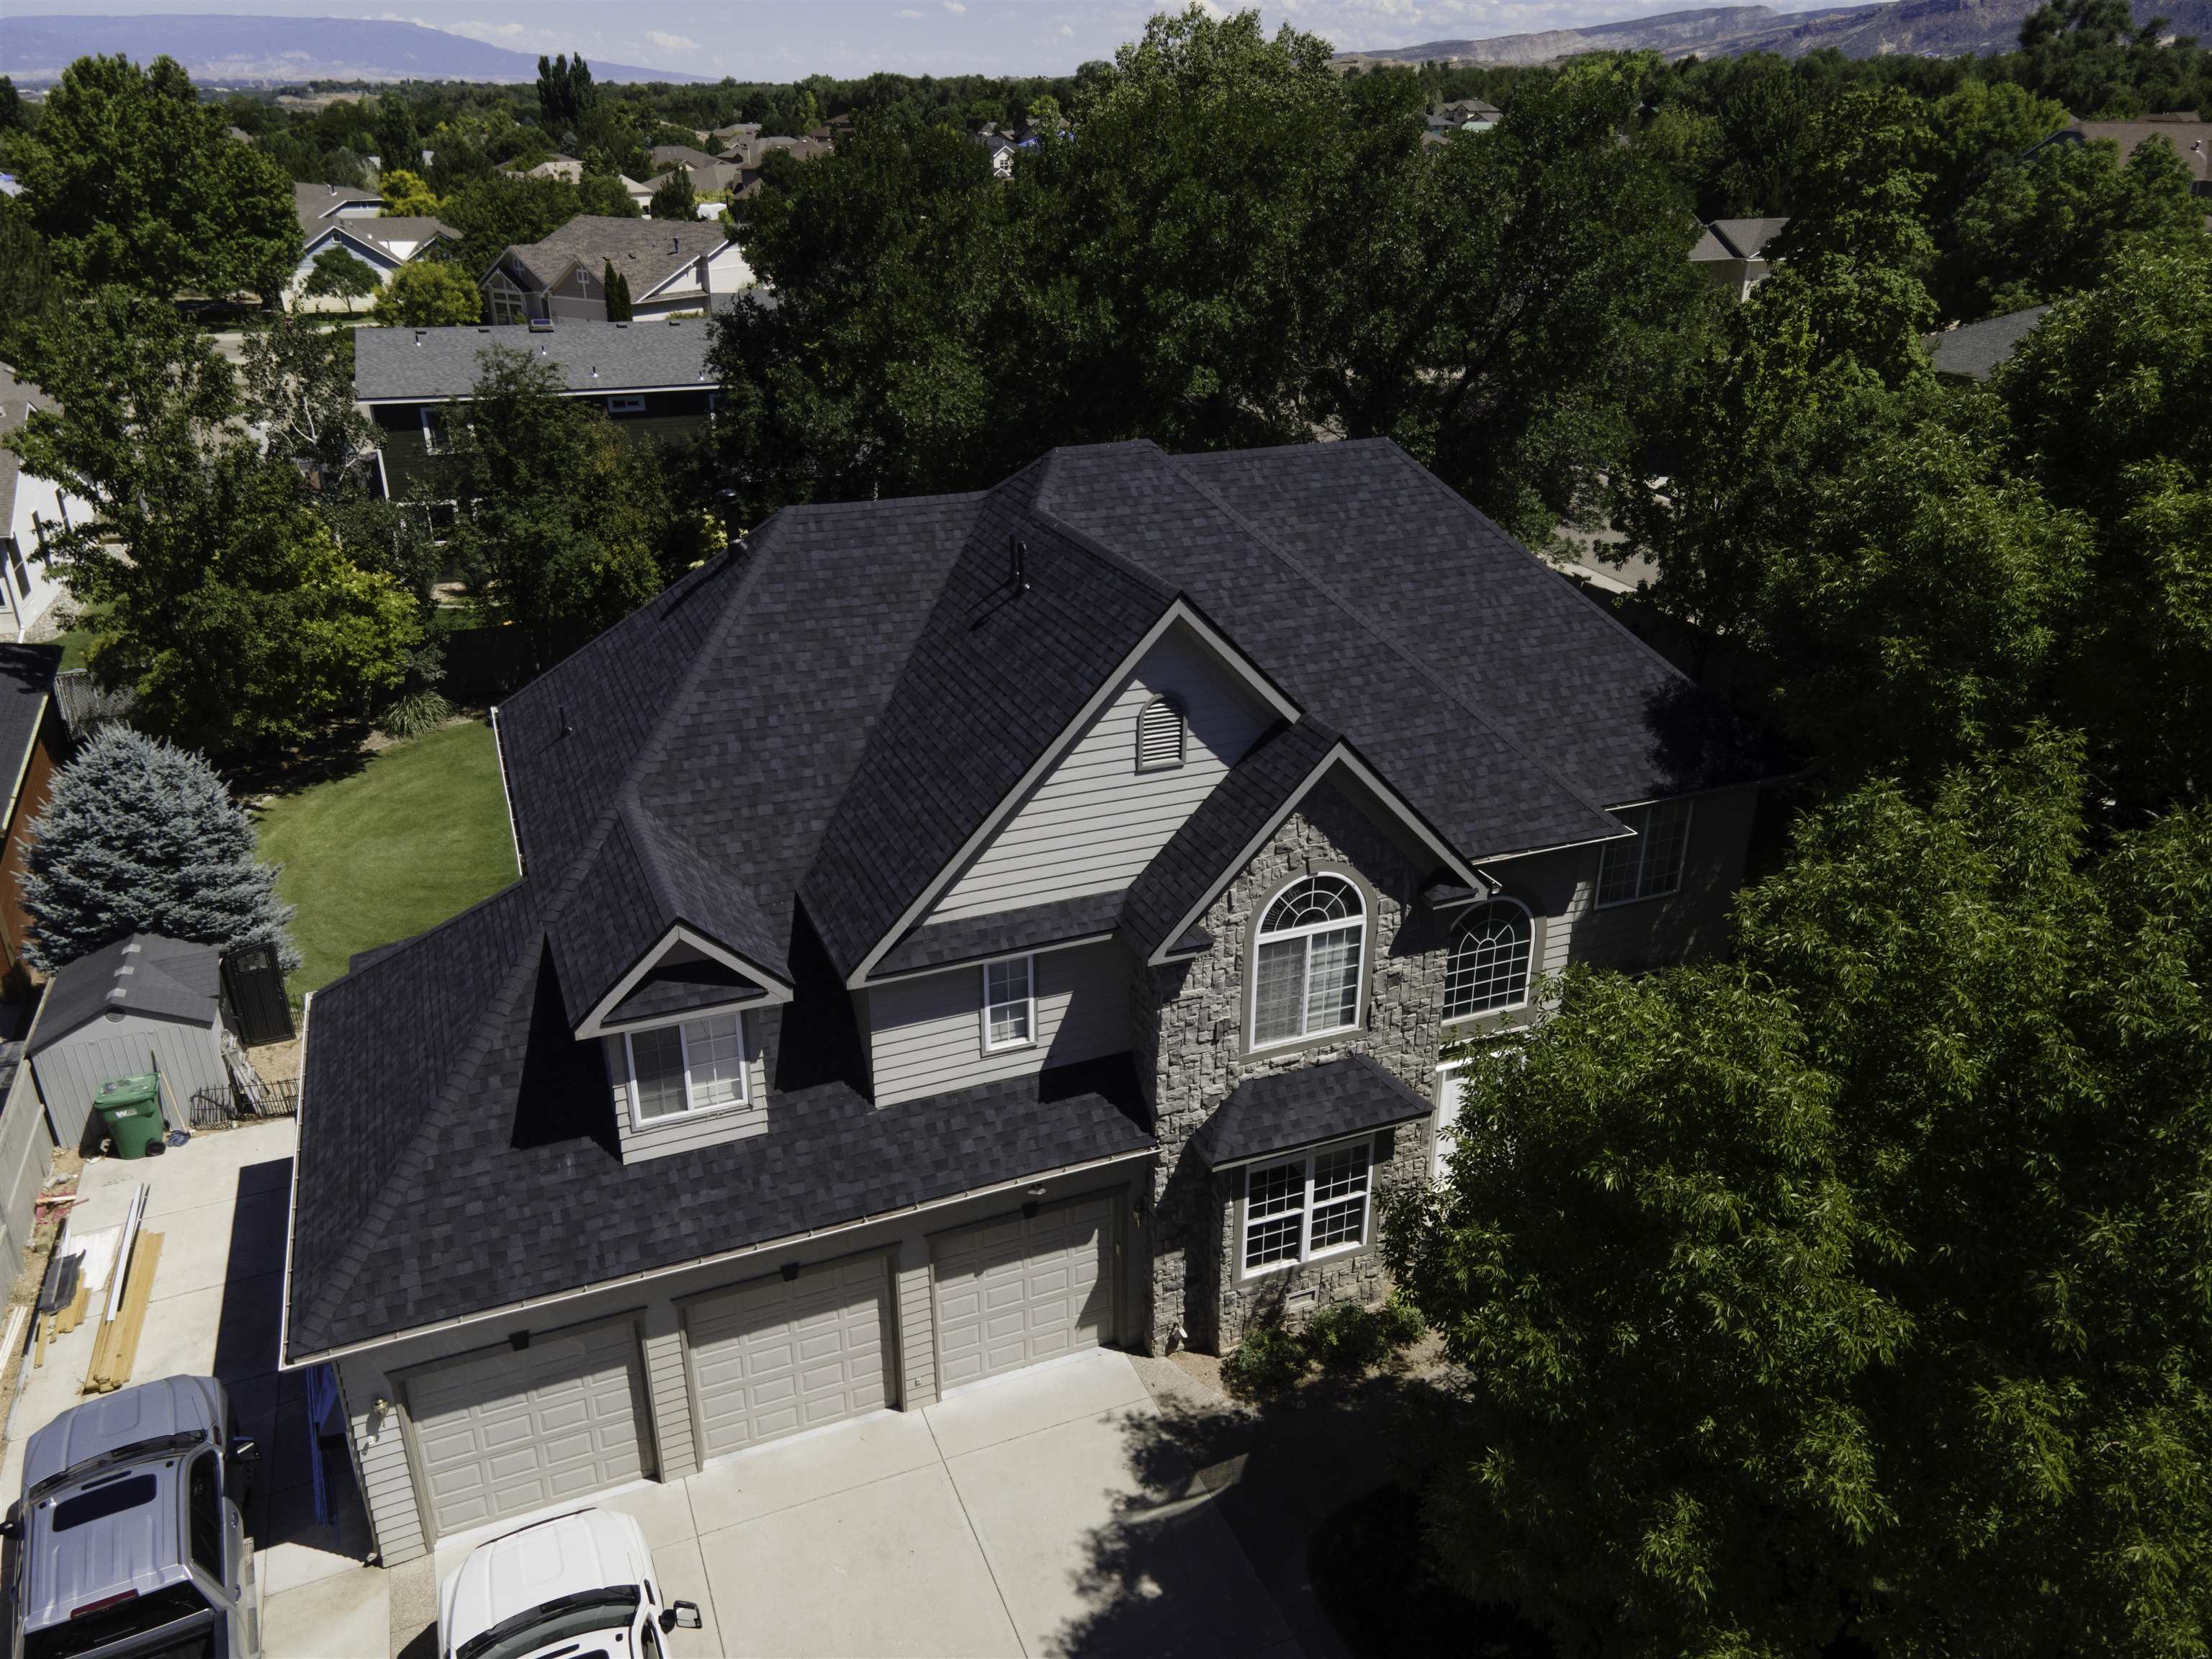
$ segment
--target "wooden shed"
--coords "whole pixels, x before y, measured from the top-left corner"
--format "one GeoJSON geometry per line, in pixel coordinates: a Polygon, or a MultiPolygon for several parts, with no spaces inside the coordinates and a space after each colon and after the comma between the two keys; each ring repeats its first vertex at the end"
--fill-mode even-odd
{"type": "Polygon", "coordinates": [[[162,1076],[165,1111],[171,1128],[189,1128],[190,1101],[197,1090],[228,1088],[222,1044],[219,950],[215,946],[136,933],[64,967],[52,977],[27,1040],[27,1053],[58,1146],[96,1146],[102,1134],[93,1104],[103,1084],[116,1078],[155,1071],[162,1076]]]}

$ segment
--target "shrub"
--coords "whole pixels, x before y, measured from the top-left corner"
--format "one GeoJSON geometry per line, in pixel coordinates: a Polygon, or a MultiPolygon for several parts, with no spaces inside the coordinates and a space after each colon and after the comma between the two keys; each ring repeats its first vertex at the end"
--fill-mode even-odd
{"type": "Polygon", "coordinates": [[[1271,1320],[1252,1325],[1222,1364],[1223,1382],[1231,1393],[1241,1399],[1255,1400],[1270,1398],[1285,1392],[1302,1380],[1310,1363],[1306,1346],[1302,1338],[1271,1320]]]}
{"type": "Polygon", "coordinates": [[[1312,1358],[1330,1376],[1356,1377],[1418,1338],[1425,1328],[1419,1313],[1394,1296],[1377,1309],[1346,1304],[1330,1307],[1316,1314],[1304,1334],[1304,1343],[1312,1358]]]}
{"type": "Polygon", "coordinates": [[[397,700],[378,720],[378,728],[389,737],[404,739],[422,736],[443,726],[455,713],[453,705],[440,691],[427,690],[410,693],[397,700]]]}

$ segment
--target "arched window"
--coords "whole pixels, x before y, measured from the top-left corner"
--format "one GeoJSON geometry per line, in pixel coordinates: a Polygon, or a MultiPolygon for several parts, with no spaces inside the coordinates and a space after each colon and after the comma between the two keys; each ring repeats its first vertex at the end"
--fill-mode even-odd
{"type": "Polygon", "coordinates": [[[1456,930],[1447,977],[1445,1018],[1449,1019],[1521,1006],[1527,1001],[1533,943],[1533,922],[1528,911],[1515,901],[1495,900],[1476,909],[1456,930]]]}
{"type": "Polygon", "coordinates": [[[1356,885],[1340,875],[1319,874],[1301,878],[1279,892],[1264,912],[1257,942],[1254,981],[1253,1043],[1257,1047],[1353,1027],[1358,1024],[1364,926],[1363,901],[1356,885]]]}
{"type": "Polygon", "coordinates": [[[1184,763],[1186,723],[1182,708],[1172,697],[1163,696],[1153,699],[1142,709],[1138,720],[1137,769],[1139,773],[1176,769],[1184,763]]]}

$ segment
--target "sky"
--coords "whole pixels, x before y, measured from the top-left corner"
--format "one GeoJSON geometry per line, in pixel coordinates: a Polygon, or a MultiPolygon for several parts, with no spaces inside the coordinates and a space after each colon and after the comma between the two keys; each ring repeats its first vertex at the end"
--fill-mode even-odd
{"type": "MultiPolygon", "coordinates": [[[[211,14],[384,18],[408,21],[526,52],[582,51],[586,58],[749,80],[789,80],[817,72],[844,78],[879,70],[913,74],[1065,74],[1141,33],[1152,0],[386,0],[349,4],[343,0],[0,0],[0,19],[44,14],[211,14]]],[[[1269,32],[1285,21],[1323,36],[1345,51],[1583,25],[1723,3],[1727,0],[1256,0],[1269,32]]],[[[1803,9],[1801,0],[1766,0],[1781,10],[1803,9]]],[[[1222,0],[1200,0],[1209,10],[1223,10],[1222,0]]]]}

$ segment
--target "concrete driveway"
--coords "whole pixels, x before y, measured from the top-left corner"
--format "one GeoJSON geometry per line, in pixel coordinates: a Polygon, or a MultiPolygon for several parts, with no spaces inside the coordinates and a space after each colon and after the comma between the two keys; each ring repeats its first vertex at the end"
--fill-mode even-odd
{"type": "MultiPolygon", "coordinates": [[[[728,1459],[678,1484],[641,1483],[597,1500],[639,1517],[669,1595],[698,1601],[706,1628],[676,1638],[675,1653],[739,1656],[1294,1656],[1285,1622],[1193,1472],[1152,1456],[1159,1410],[1130,1358],[1100,1350],[963,1390],[921,1413],[884,1412],[728,1459]]],[[[467,1535],[441,1544],[434,1559],[393,1572],[392,1600],[431,1618],[433,1587],[479,1540],[467,1535]]]]}

